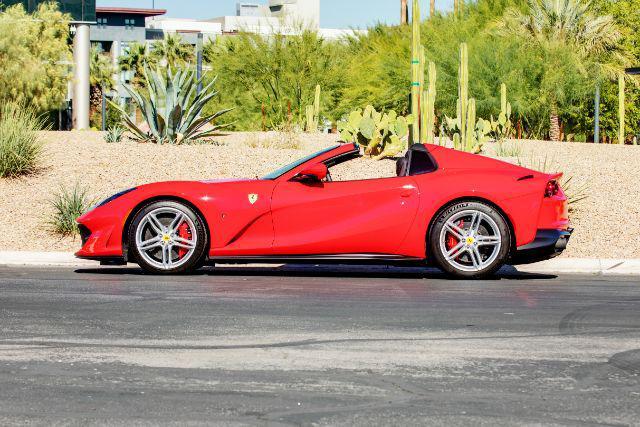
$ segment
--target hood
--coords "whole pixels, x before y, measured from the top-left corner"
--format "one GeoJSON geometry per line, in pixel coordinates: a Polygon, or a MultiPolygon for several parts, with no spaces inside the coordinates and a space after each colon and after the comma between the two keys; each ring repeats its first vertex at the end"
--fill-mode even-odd
{"type": "Polygon", "coordinates": [[[222,183],[241,182],[253,181],[257,179],[241,178],[229,178],[225,179],[214,179],[202,180],[198,182],[208,184],[222,183]]]}

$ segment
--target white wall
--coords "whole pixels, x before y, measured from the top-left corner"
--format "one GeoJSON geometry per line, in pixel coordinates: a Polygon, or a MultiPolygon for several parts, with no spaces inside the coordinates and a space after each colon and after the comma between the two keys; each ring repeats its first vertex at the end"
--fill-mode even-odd
{"type": "Polygon", "coordinates": [[[236,32],[243,31],[260,34],[270,34],[281,31],[280,21],[278,18],[270,17],[242,16],[224,16],[209,20],[208,22],[217,23],[221,25],[222,31],[227,32],[236,32]]]}
{"type": "Polygon", "coordinates": [[[287,25],[295,25],[302,24],[306,27],[313,29],[318,29],[320,25],[320,0],[269,0],[269,7],[282,7],[281,11],[279,12],[272,13],[273,16],[284,18],[287,25]]]}
{"type": "Polygon", "coordinates": [[[193,19],[162,18],[160,19],[147,20],[147,28],[160,29],[167,32],[186,31],[198,31],[207,34],[215,34],[217,35],[222,34],[222,24],[217,22],[201,21],[193,19]]]}

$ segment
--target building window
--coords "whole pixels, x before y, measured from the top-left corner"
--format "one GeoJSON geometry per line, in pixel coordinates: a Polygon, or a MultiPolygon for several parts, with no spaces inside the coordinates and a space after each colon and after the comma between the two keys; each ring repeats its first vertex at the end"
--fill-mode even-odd
{"type": "Polygon", "coordinates": [[[135,27],[135,19],[131,18],[125,18],[124,22],[127,29],[131,29],[131,28],[135,27]]]}
{"type": "Polygon", "coordinates": [[[103,17],[99,17],[95,20],[97,21],[97,26],[100,28],[104,28],[108,25],[107,20],[108,19],[103,17]]]}

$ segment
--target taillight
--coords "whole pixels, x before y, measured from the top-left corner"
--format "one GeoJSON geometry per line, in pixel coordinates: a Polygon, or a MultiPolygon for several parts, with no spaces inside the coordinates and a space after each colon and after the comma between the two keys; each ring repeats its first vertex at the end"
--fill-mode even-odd
{"type": "Polygon", "coordinates": [[[560,190],[559,186],[556,180],[552,180],[547,183],[545,190],[545,197],[548,198],[552,197],[558,194],[560,190]]]}

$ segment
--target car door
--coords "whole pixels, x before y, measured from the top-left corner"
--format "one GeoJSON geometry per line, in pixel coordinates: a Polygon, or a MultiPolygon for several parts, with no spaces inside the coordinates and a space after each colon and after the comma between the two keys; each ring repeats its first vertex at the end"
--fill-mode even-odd
{"type": "Polygon", "coordinates": [[[274,226],[274,240],[273,253],[280,255],[323,254],[393,254],[402,242],[417,213],[419,201],[419,190],[412,177],[394,177],[368,180],[336,182],[302,182],[294,180],[279,182],[274,191],[272,201],[272,215],[274,226]]]}

